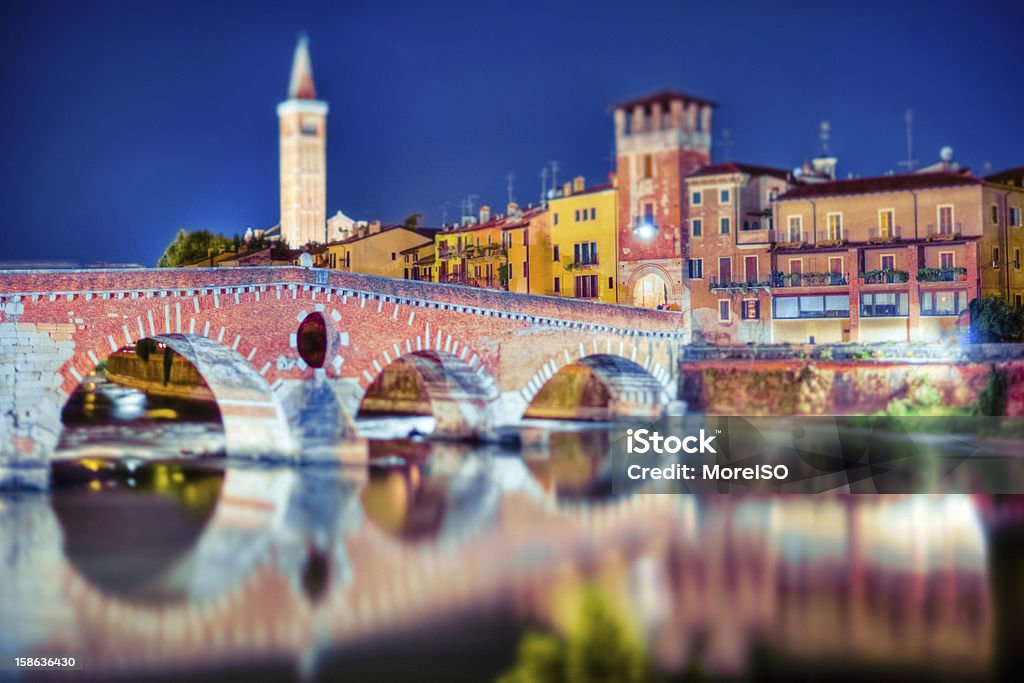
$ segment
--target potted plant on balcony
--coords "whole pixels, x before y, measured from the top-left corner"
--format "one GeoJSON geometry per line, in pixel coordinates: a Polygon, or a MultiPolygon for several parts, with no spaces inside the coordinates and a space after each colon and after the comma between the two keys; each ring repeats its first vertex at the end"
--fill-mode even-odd
{"type": "Polygon", "coordinates": [[[967,269],[964,267],[954,267],[954,272],[957,276],[958,281],[963,282],[967,280],[967,269]]]}

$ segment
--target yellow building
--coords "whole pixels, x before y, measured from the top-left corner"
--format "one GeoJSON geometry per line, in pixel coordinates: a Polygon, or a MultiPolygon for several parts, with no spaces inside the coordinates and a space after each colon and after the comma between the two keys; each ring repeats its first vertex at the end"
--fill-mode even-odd
{"type": "Polygon", "coordinates": [[[404,252],[414,247],[431,245],[438,230],[433,228],[420,228],[412,229],[401,226],[381,227],[379,223],[374,223],[349,238],[326,245],[316,255],[316,265],[320,267],[357,273],[398,278],[408,277],[404,271],[411,266],[405,261],[404,252]]]}
{"type": "Polygon", "coordinates": [[[617,303],[616,262],[617,252],[617,190],[613,184],[589,188],[585,187],[584,177],[577,177],[570,183],[566,183],[560,196],[551,200],[549,204],[551,228],[551,252],[552,270],[548,293],[559,296],[592,299],[607,303],[617,303]]]}
{"type": "MultiPolygon", "coordinates": [[[[480,222],[447,228],[438,233],[435,239],[435,282],[466,285],[495,289],[504,289],[504,284],[500,274],[507,256],[502,240],[502,229],[510,220],[505,217],[491,218],[489,207],[481,208],[480,222]]],[[[514,214],[516,206],[511,205],[514,214]]]]}
{"type": "Polygon", "coordinates": [[[552,276],[554,263],[551,233],[551,213],[545,206],[527,210],[520,215],[510,216],[502,227],[503,244],[508,254],[508,290],[517,293],[552,295],[555,291],[552,276]]]}

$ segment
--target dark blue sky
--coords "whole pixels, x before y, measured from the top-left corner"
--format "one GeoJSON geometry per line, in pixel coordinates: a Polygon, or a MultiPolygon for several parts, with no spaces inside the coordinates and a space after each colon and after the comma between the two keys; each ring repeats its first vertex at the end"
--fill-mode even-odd
{"type": "Polygon", "coordinates": [[[309,34],[318,95],[332,105],[328,123],[328,211],[395,222],[418,210],[436,225],[446,200],[453,219],[462,198],[473,193],[495,206],[505,205],[505,173],[515,172],[520,202],[536,201],[541,165],[558,159],[562,178],[580,174],[595,182],[606,177],[613,138],[609,104],[667,86],[716,100],[715,141],[729,128],[732,160],[792,167],[816,153],[819,120],[832,121],[832,148],[843,174],[883,174],[905,156],[903,111],[914,108],[916,157],[931,163],[942,145],[953,145],[958,160],[979,172],[1024,164],[1024,95],[1020,75],[1024,2],[664,2],[371,3],[95,2],[0,2],[0,191],[4,239],[0,259],[56,259],[137,261],[152,265],[179,227],[234,233],[275,224],[279,215],[276,105],[285,95],[295,37],[303,29],[309,34]]]}

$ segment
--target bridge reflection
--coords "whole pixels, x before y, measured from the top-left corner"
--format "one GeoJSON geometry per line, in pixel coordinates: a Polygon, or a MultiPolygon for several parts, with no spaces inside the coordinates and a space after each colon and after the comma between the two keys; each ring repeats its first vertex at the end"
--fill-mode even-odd
{"type": "MultiPolygon", "coordinates": [[[[341,649],[411,631],[430,642],[440,625],[496,613],[561,634],[572,629],[571,597],[590,585],[625,613],[658,668],[677,672],[697,660],[713,676],[749,675],[765,650],[788,667],[844,665],[960,677],[985,675],[993,665],[994,620],[987,559],[987,536],[976,500],[962,496],[711,497],[648,495],[613,498],[600,486],[601,467],[562,442],[556,451],[539,444],[522,459],[488,449],[437,443],[425,459],[409,458],[405,466],[293,469],[230,466],[225,472],[185,473],[135,493],[108,484],[40,497],[6,498],[0,509],[0,533],[9,540],[0,599],[0,651],[75,653],[87,662],[86,677],[132,679],[285,661],[297,677],[313,675],[341,649]],[[120,561],[131,544],[148,560],[129,580],[113,580],[100,561],[105,551],[120,561]]],[[[602,438],[586,432],[560,441],[602,438]]]]}

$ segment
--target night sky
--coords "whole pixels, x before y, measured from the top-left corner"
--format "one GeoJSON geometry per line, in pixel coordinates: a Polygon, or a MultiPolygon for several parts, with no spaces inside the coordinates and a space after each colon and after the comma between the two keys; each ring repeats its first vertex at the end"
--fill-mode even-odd
{"type": "Polygon", "coordinates": [[[440,223],[444,201],[452,221],[467,194],[500,208],[507,202],[505,175],[513,171],[520,204],[538,200],[540,168],[552,159],[561,163],[560,180],[578,174],[600,183],[610,170],[613,140],[610,104],[666,86],[716,100],[714,159],[723,160],[722,130],[730,132],[729,159],[791,168],[818,153],[818,121],[829,119],[840,174],[881,175],[906,156],[903,111],[915,109],[915,157],[931,164],[944,144],[978,174],[1024,164],[1024,88],[1021,72],[1024,2],[760,2],[468,3],[324,2],[320,4],[203,2],[50,2],[6,0],[0,4],[0,186],[2,233],[0,260],[25,259],[137,262],[152,265],[179,227],[228,233],[275,225],[279,214],[276,104],[285,97],[295,37],[308,32],[318,95],[329,102],[327,214],[340,209],[356,219],[380,217],[390,223],[421,211],[430,225],[440,223]]]}

